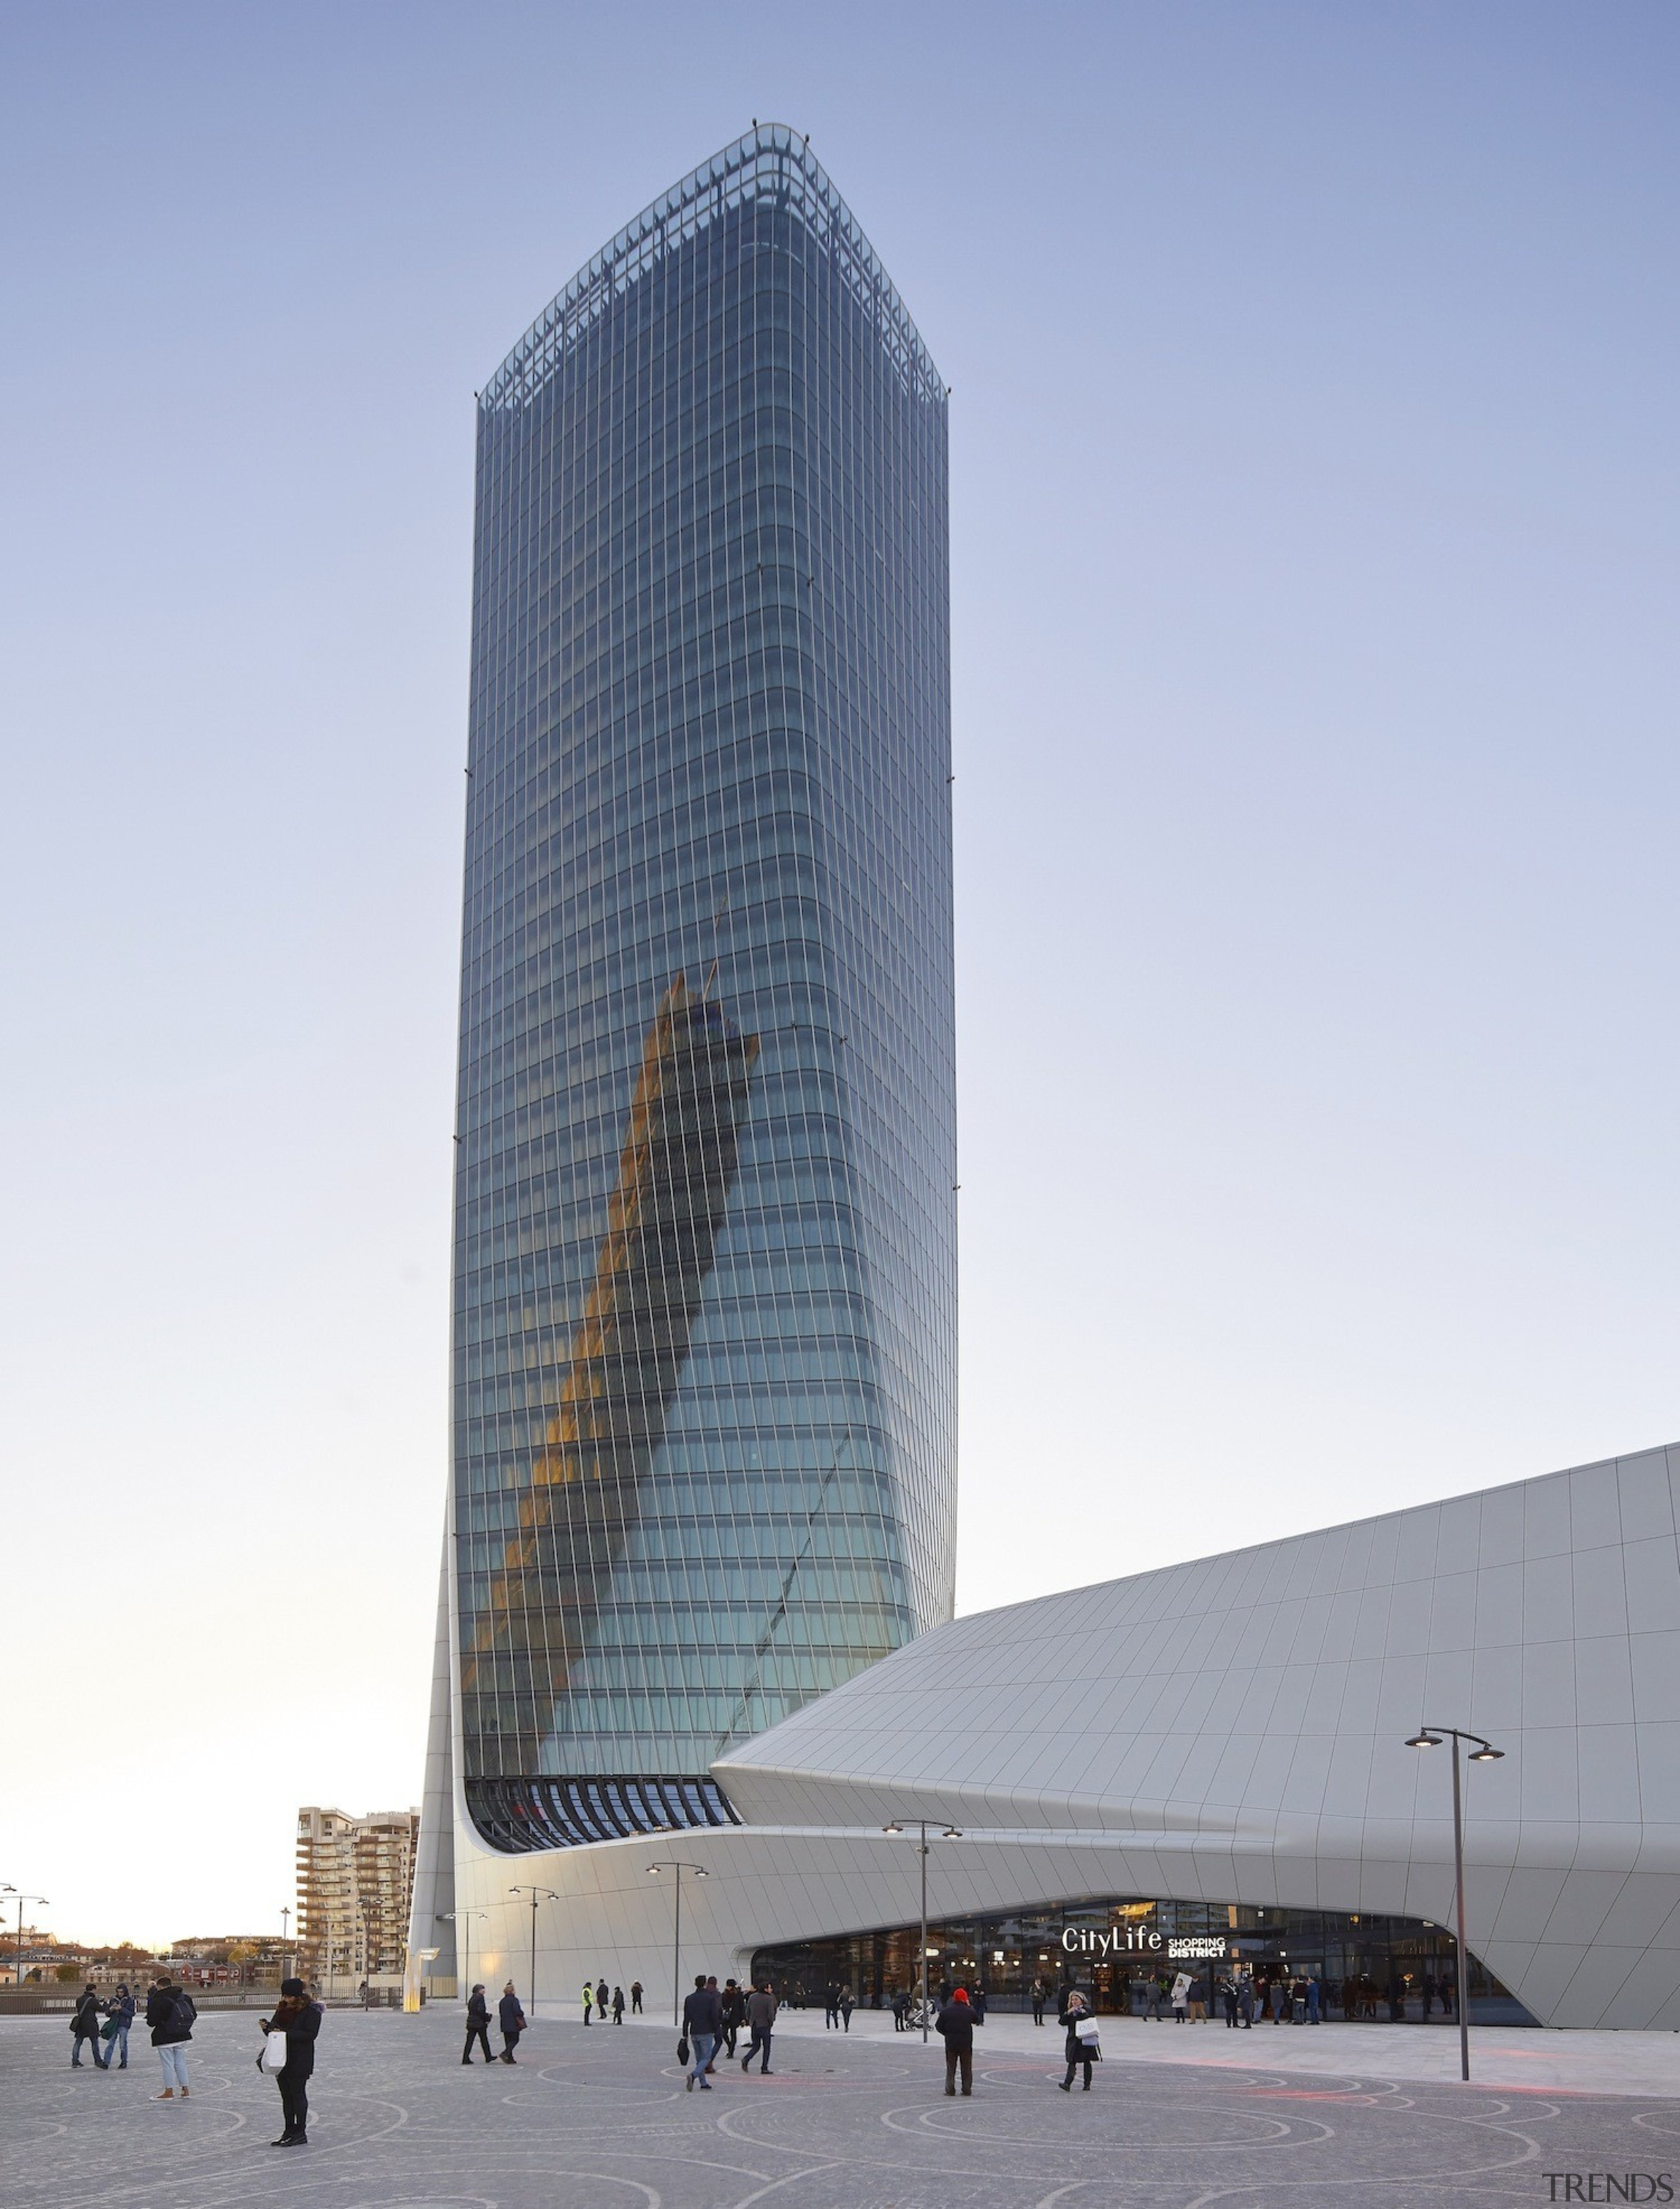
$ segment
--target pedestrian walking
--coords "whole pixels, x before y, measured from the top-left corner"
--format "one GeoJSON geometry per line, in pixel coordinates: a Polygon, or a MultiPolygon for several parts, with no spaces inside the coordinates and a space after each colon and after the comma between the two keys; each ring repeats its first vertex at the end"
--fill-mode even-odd
{"type": "Polygon", "coordinates": [[[498,2026],[504,2042],[499,2061],[508,2064],[515,2064],[516,2059],[514,2051],[527,2025],[526,2017],[516,1995],[514,1983],[510,1978],[505,1984],[498,2006],[498,2026]]]}
{"type": "Polygon", "coordinates": [[[625,1997],[622,1987],[615,1985],[612,1991],[611,2012],[614,2025],[622,2025],[625,2010],[625,1997]]]}
{"type": "Polygon", "coordinates": [[[693,1991],[685,1997],[683,2008],[683,2035],[689,2043],[690,2057],[685,2091],[693,2092],[697,2080],[702,2091],[712,2091],[707,2075],[721,2029],[721,2001],[714,1983],[708,1987],[706,1974],[696,1975],[693,1991]]]}
{"type": "Polygon", "coordinates": [[[467,2033],[461,2062],[470,2067],[475,2040],[482,2049],[484,2062],[488,2065],[494,2060],[489,2040],[490,2015],[484,1983],[477,1983],[472,1989],[467,2007],[467,2033]]]}
{"type": "Polygon", "coordinates": [[[110,2069],[114,2056],[121,2057],[115,2067],[121,2069],[128,2068],[128,2038],[137,2012],[135,2000],[126,1983],[119,1983],[113,1998],[106,2006],[107,2022],[102,2035],[106,2040],[105,2068],[110,2069]]]}
{"type": "Polygon", "coordinates": [[[1252,2029],[1255,2007],[1252,1980],[1245,1974],[1240,1982],[1237,1993],[1237,2008],[1243,2029],[1252,2029]]]}
{"type": "Polygon", "coordinates": [[[100,2010],[96,1989],[90,1982],[77,1999],[70,2023],[73,2037],[71,2068],[81,2068],[81,2052],[83,2042],[88,2043],[94,2068],[103,2071],[106,2067],[106,2060],[100,2053],[100,2010]]]}
{"type": "Polygon", "coordinates": [[[741,2067],[744,2074],[749,2069],[755,2054],[760,2054],[760,2075],[768,2075],[772,2036],[778,2005],[768,1981],[748,1995],[746,2014],[750,2037],[747,2050],[741,2059],[741,2067]]]}
{"type": "Polygon", "coordinates": [[[722,1993],[721,2009],[724,2052],[730,2060],[736,2058],[738,2035],[746,2016],[745,1999],[736,1980],[731,1977],[726,1982],[722,1993]]]}
{"type": "Polygon", "coordinates": [[[159,2098],[189,2098],[186,2048],[196,2019],[196,2004],[184,1989],[175,1986],[166,1972],[154,1981],[148,1996],[144,2020],[151,2029],[153,2043],[160,2054],[166,2084],[159,2098]]]}
{"type": "Polygon", "coordinates": [[[1063,2092],[1070,2093],[1076,2068],[1083,2067],[1083,2091],[1090,2091],[1093,2063],[1099,2059],[1100,2051],[1094,2013],[1090,2001],[1079,1989],[1069,1988],[1065,1995],[1058,2019],[1065,2031],[1064,2053],[1067,2068],[1063,2081],[1058,2082],[1063,2092]]]}
{"type": "Polygon", "coordinates": [[[641,2014],[642,2008],[643,1987],[640,1980],[633,1981],[630,1990],[631,2014],[641,2014]]]}
{"type": "Polygon", "coordinates": [[[825,2031],[840,2028],[840,1989],[836,1984],[831,1983],[827,1985],[824,1996],[825,2031]]]}
{"type": "Polygon", "coordinates": [[[592,2024],[592,2010],[595,1997],[594,1984],[586,1979],[581,1990],[583,2020],[586,2029],[592,2024]]]}
{"type": "Polygon", "coordinates": [[[1322,2005],[1322,1992],[1320,1983],[1316,1974],[1310,1973],[1307,1978],[1305,1994],[1308,2020],[1310,2025],[1316,2025],[1321,2022],[1322,2005]]]}
{"type": "Polygon", "coordinates": [[[1047,1990],[1042,1979],[1035,1977],[1031,1986],[1031,2003],[1033,2023],[1037,2026],[1042,2027],[1045,2023],[1045,2011],[1047,1990]]]}
{"type": "Polygon", "coordinates": [[[945,2095],[954,2096],[957,2092],[956,2080],[960,2074],[962,2096],[972,2096],[974,2017],[966,1989],[956,1987],[948,2003],[942,2007],[934,2026],[945,2043],[945,2095]]]}
{"type": "Polygon", "coordinates": [[[316,2044],[323,2014],[321,2005],[310,1999],[301,1979],[289,1977],[280,1983],[281,1999],[272,2019],[260,2021],[265,2034],[284,2036],[285,2064],[274,2073],[282,2105],[283,2131],[272,2146],[280,2146],[307,2145],[308,2081],[313,2072],[316,2044]]]}
{"type": "Polygon", "coordinates": [[[1187,1991],[1189,2018],[1191,2022],[1207,2021],[1207,1989],[1200,1975],[1190,1978],[1187,1991]]]}
{"type": "Polygon", "coordinates": [[[610,2003],[610,1993],[607,1981],[603,1976],[598,1982],[595,1989],[595,2007],[599,2020],[605,2022],[608,2013],[610,2003]]]}
{"type": "Polygon", "coordinates": [[[845,2031],[849,2033],[850,2021],[855,2005],[855,1998],[852,1989],[847,1985],[842,1989],[840,1999],[839,2008],[845,2031]]]}

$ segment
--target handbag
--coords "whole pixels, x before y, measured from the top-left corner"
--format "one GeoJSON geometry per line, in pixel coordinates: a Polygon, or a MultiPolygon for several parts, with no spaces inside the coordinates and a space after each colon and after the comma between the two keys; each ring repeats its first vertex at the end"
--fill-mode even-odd
{"type": "Polygon", "coordinates": [[[285,2068],[288,2052],[286,2037],[284,2031],[270,2031],[265,2037],[264,2046],[259,2059],[260,2067],[272,2076],[285,2068]]]}
{"type": "Polygon", "coordinates": [[[1079,2019],[1075,2028],[1076,2036],[1083,2043],[1094,2044],[1099,2039],[1100,2027],[1098,2019],[1093,2015],[1079,2019]]]}
{"type": "Polygon", "coordinates": [[[677,2054],[678,2063],[685,2067],[689,2063],[691,2051],[685,2032],[677,2042],[677,2054]]]}

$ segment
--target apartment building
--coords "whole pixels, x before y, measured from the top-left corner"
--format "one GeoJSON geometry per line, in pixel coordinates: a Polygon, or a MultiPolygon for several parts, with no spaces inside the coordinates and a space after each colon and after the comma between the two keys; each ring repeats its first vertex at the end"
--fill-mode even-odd
{"type": "Polygon", "coordinates": [[[297,1869],[298,1952],[301,1971],[329,1991],[342,1991],[363,1980],[400,1979],[404,1966],[418,1813],[412,1809],[352,1816],[334,1808],[306,1805],[297,1815],[297,1869]]]}

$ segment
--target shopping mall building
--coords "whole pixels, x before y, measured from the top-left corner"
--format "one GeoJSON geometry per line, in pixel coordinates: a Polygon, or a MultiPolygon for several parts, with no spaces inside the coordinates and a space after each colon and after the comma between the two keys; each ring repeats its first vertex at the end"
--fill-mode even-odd
{"type": "Polygon", "coordinates": [[[1110,2006],[1180,1964],[1413,1988],[1447,1977],[1454,1838],[1447,1753],[1408,1748],[1422,1721],[1476,1729],[1505,1753],[1466,1773],[1466,1890],[1474,2007],[1546,2024],[1680,2025],[1680,1599],[1672,1454],[1660,1450],[954,1621],[956,1289],[946,388],[886,271],[802,138],[767,125],[686,177],[593,256],[515,348],[480,394],[455,1231],[452,1463],[410,1961],[440,1991],[513,1973],[544,2005],[601,1976],[665,2002],[679,1969],[772,1976],[786,1991],[846,1983],[870,2002],[915,1976],[924,1870],[931,1969],[1019,2001],[1035,1977],[1075,1976],[1110,2006]]]}

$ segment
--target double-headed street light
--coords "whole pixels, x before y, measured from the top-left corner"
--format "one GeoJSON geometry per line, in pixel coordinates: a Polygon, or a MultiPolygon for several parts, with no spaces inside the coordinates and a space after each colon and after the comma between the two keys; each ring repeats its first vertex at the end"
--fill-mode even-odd
{"type": "Polygon", "coordinates": [[[673,1947],[673,2024],[680,2025],[680,2006],[682,2000],[680,1963],[681,1899],[682,1872],[687,1869],[699,1880],[710,1876],[707,1868],[686,1860],[669,1860],[646,1867],[649,1875],[657,1875],[666,1870],[675,1873],[675,1900],[673,1947]]]}
{"type": "Polygon", "coordinates": [[[488,1917],[491,1913],[485,1909],[463,1909],[435,1914],[439,1922],[449,1922],[457,1927],[456,1942],[458,1950],[458,1983],[463,2003],[470,1999],[471,1921],[476,1917],[488,1917]]]}
{"type": "Polygon", "coordinates": [[[45,1907],[50,1899],[41,1895],[21,1893],[9,1882],[0,1887],[0,1893],[15,1896],[17,1903],[17,1917],[15,1983],[21,1988],[23,1983],[23,1911],[26,1904],[32,1903],[45,1907]]]}
{"type": "Polygon", "coordinates": [[[539,1887],[512,1886],[508,1890],[510,1895],[529,1895],[532,1913],[531,1943],[530,1995],[532,2019],[535,2019],[537,2005],[535,1986],[537,1942],[537,1919],[539,1901],[544,1899],[559,1899],[558,1892],[539,1887]]]}
{"type": "MultiPolygon", "coordinates": [[[[894,1817],[882,1828],[884,1833],[895,1836],[903,1833],[909,1824],[918,1828],[918,1855],[920,1862],[920,1947],[919,1951],[920,2018],[924,2042],[928,2040],[930,2025],[927,1961],[927,1863],[929,1853],[928,1834],[930,1824],[937,1824],[924,1818],[902,1821],[894,1817]]],[[[942,1830],[942,1839],[951,1839],[962,1838],[961,1829],[946,1824],[942,1830]]]]}
{"type": "Polygon", "coordinates": [[[1457,1983],[1456,1994],[1460,2031],[1461,2080],[1470,2080],[1468,2023],[1468,1977],[1465,1923],[1465,1885],[1460,1758],[1461,1742],[1478,1744],[1467,1753],[1471,1762],[1487,1763],[1502,1760],[1505,1754],[1478,1735],[1450,1726],[1432,1726],[1426,1721],[1405,1745],[1416,1749],[1433,1749],[1450,1736],[1453,1746],[1452,1765],[1456,1917],[1457,1983]]]}

